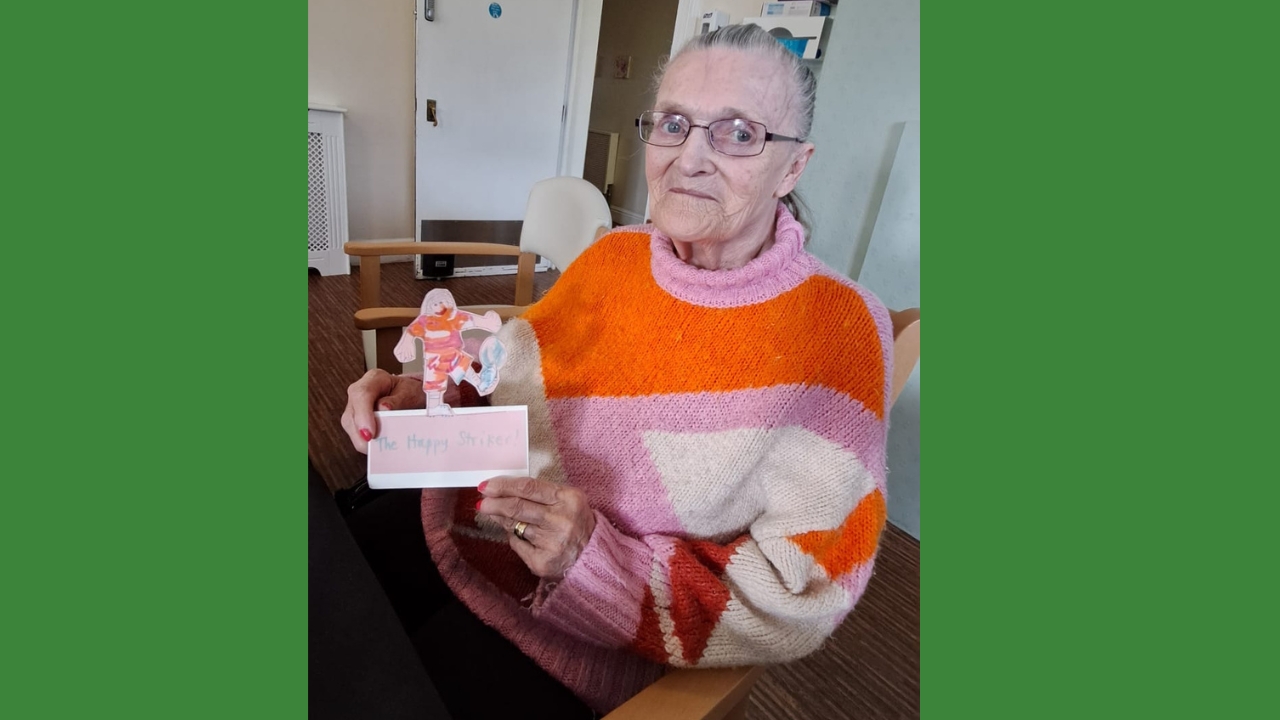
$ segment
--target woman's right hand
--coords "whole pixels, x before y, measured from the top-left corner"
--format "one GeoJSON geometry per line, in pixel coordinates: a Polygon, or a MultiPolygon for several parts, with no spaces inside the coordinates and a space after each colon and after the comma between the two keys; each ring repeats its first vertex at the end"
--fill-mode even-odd
{"type": "Polygon", "coordinates": [[[348,434],[355,448],[362,453],[368,453],[368,442],[379,435],[375,410],[399,410],[421,408],[425,407],[425,396],[422,389],[422,381],[418,378],[393,375],[381,369],[373,369],[348,387],[348,401],[341,417],[341,425],[348,434]]]}

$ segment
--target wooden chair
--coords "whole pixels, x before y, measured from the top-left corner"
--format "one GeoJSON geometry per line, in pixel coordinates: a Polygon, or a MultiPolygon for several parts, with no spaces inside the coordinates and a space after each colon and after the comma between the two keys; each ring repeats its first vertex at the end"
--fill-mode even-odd
{"type": "Polygon", "coordinates": [[[607,202],[594,186],[580,178],[558,177],[536,182],[530,194],[518,246],[489,243],[388,241],[384,242],[347,242],[343,252],[361,258],[359,278],[360,305],[354,317],[357,329],[375,331],[376,367],[398,374],[402,367],[392,353],[404,329],[419,315],[420,307],[384,307],[381,300],[380,269],[381,257],[392,255],[436,254],[509,256],[518,258],[515,296],[513,304],[463,306],[464,310],[479,314],[494,310],[505,320],[520,314],[533,302],[535,259],[541,254],[562,270],[587,247],[610,229],[612,222],[607,202]]]}
{"type": "MultiPolygon", "coordinates": [[[[746,716],[749,693],[754,684],[765,671],[764,667],[757,667],[673,670],[607,715],[604,720],[646,720],[653,718],[676,720],[743,720],[746,716]]],[[[891,385],[890,408],[897,399],[918,361],[920,351],[919,308],[890,312],[894,334],[894,367],[891,385]]]]}

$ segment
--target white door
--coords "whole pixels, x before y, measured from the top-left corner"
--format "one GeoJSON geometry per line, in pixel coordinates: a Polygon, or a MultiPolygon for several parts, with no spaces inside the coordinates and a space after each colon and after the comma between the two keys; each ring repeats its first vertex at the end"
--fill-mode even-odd
{"type": "Polygon", "coordinates": [[[575,0],[419,0],[416,22],[416,235],[420,240],[422,220],[522,220],[528,195],[533,183],[559,174],[575,6],[575,0]],[[428,101],[434,101],[436,123],[427,121],[428,101]]]}

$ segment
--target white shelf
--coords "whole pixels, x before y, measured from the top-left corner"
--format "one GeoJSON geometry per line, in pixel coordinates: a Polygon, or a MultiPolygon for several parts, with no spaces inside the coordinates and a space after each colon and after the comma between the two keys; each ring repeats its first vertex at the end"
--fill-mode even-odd
{"type": "Polygon", "coordinates": [[[766,16],[760,17],[745,18],[742,24],[755,24],[770,32],[779,28],[786,30],[793,38],[803,38],[808,40],[802,58],[808,60],[819,59],[819,51],[825,48],[830,30],[830,16],[766,16]]]}

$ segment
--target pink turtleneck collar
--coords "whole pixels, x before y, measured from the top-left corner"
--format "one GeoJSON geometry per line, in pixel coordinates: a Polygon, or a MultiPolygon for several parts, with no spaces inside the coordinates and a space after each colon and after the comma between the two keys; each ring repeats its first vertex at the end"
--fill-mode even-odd
{"type": "Polygon", "coordinates": [[[796,287],[816,269],[816,259],[804,250],[804,229],[780,201],[777,208],[774,244],[770,248],[743,267],[731,270],[705,270],[694,267],[680,260],[670,239],[654,226],[651,230],[651,270],[656,283],[672,296],[695,305],[722,308],[743,306],[764,302],[796,287]]]}

